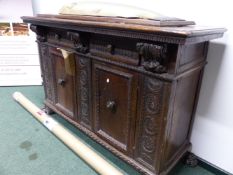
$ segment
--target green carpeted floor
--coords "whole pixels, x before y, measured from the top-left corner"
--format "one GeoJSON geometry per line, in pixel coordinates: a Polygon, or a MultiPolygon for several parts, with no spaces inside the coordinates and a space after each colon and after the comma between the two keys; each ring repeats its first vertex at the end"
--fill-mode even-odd
{"type": "MultiPolygon", "coordinates": [[[[27,87],[0,87],[0,175],[75,175],[73,174],[82,175],[96,175],[97,173],[71,151],[60,141],[18,104],[12,99],[12,93],[16,91],[20,91],[33,102],[40,107],[43,107],[43,100],[44,98],[43,87],[39,86],[31,86],[27,87]]],[[[83,134],[71,125],[57,115],[53,115],[53,117],[67,127],[71,131],[94,149],[105,157],[113,164],[122,170],[125,174],[134,175],[139,175],[136,171],[113,155],[101,146],[97,144],[83,134]]],[[[214,175],[210,172],[201,167],[191,168],[187,167],[180,163],[174,169],[169,175],[214,175]]]]}

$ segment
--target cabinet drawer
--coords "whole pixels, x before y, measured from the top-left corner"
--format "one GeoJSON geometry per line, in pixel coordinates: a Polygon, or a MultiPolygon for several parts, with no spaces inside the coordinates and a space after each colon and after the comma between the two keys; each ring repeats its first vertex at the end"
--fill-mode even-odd
{"type": "Polygon", "coordinates": [[[122,151],[128,154],[132,154],[132,145],[134,141],[133,136],[135,125],[136,108],[137,92],[137,85],[138,77],[136,73],[127,70],[98,63],[94,61],[93,68],[93,77],[94,85],[93,89],[94,93],[94,112],[95,124],[94,122],[95,131],[100,137],[104,139],[109,143],[116,147],[122,151]]]}
{"type": "Polygon", "coordinates": [[[87,53],[88,51],[88,37],[86,37],[87,33],[85,33],[74,31],[69,31],[58,29],[49,29],[47,35],[47,40],[49,44],[51,44],[65,48],[67,48],[75,50],[77,52],[83,53],[87,53]]]}
{"type": "Polygon", "coordinates": [[[55,29],[51,29],[53,30],[49,30],[47,35],[47,39],[49,43],[54,44],[65,47],[73,47],[73,41],[71,41],[71,40],[67,33],[68,33],[67,31],[63,30],[55,29]]]}
{"type": "Polygon", "coordinates": [[[117,62],[125,63],[131,65],[138,66],[140,61],[139,60],[139,55],[137,51],[136,50],[136,41],[131,39],[127,39],[123,38],[98,35],[91,34],[90,45],[90,51],[91,55],[117,62]]]}

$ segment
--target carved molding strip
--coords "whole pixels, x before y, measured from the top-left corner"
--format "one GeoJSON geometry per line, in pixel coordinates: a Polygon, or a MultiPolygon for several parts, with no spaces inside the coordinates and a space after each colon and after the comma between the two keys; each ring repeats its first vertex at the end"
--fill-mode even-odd
{"type": "Polygon", "coordinates": [[[160,34],[141,32],[136,32],[124,30],[120,31],[115,29],[113,29],[97,28],[84,26],[78,25],[80,26],[69,25],[65,25],[60,23],[59,26],[60,28],[64,28],[70,30],[76,30],[85,32],[89,32],[99,34],[101,34],[113,36],[117,36],[131,38],[147,40],[152,41],[156,41],[169,43],[180,44],[185,44],[185,43],[187,39],[185,38],[178,37],[172,36],[164,36],[160,34]]]}
{"type": "Polygon", "coordinates": [[[40,53],[41,64],[43,75],[43,81],[45,88],[45,95],[47,99],[48,99],[54,103],[55,101],[55,91],[53,83],[53,78],[52,65],[52,61],[50,57],[49,56],[49,51],[47,46],[43,45],[39,45],[40,53]]]}
{"type": "Polygon", "coordinates": [[[143,66],[145,70],[156,73],[163,73],[167,72],[166,68],[163,64],[166,57],[167,49],[167,45],[163,44],[164,45],[159,45],[144,43],[137,43],[136,46],[136,48],[139,53],[139,54],[143,59],[142,66],[143,66]]]}
{"type": "Polygon", "coordinates": [[[85,58],[79,57],[78,65],[79,67],[79,88],[79,114],[81,122],[82,122],[90,127],[91,124],[90,119],[90,113],[91,109],[90,100],[90,82],[89,84],[90,76],[90,60],[85,58]]]}
{"type": "Polygon", "coordinates": [[[159,124],[162,99],[163,89],[163,83],[159,80],[147,77],[145,77],[143,88],[143,100],[141,106],[142,104],[141,117],[142,117],[140,125],[140,134],[138,139],[137,152],[137,157],[139,161],[145,162],[150,165],[151,165],[150,168],[154,169],[155,160],[157,149],[157,141],[159,133],[159,124]]]}

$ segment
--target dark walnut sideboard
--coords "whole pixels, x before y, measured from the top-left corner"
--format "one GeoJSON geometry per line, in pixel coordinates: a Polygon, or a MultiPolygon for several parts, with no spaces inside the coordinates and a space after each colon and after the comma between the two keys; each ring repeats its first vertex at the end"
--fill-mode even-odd
{"type": "Polygon", "coordinates": [[[94,140],[99,143],[143,174],[152,175],[160,175],[167,174],[171,169],[191,148],[190,135],[204,68],[206,61],[209,40],[222,37],[225,30],[224,28],[216,28],[200,27],[193,25],[177,24],[178,26],[170,26],[167,22],[149,20],[83,16],[61,15],[39,15],[34,17],[22,17],[23,21],[31,24],[30,28],[37,34],[37,40],[39,51],[42,74],[46,98],[45,105],[48,112],[52,111],[59,114],[94,140]]]}

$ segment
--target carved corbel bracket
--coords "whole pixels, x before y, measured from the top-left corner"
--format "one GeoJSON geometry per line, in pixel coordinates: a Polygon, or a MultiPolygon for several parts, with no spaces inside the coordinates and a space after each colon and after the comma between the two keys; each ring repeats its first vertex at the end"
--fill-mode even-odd
{"type": "Polygon", "coordinates": [[[79,52],[84,53],[84,54],[88,52],[88,47],[86,47],[82,44],[79,33],[73,32],[67,32],[67,36],[72,42],[73,40],[74,48],[77,52],[79,52]]]}
{"type": "Polygon", "coordinates": [[[140,56],[143,58],[142,65],[143,66],[145,70],[150,71],[156,73],[163,73],[167,72],[167,70],[165,66],[163,64],[166,57],[167,49],[167,45],[163,44],[164,45],[160,45],[145,43],[137,43],[136,46],[137,51],[138,51],[140,56]]]}
{"type": "Polygon", "coordinates": [[[30,29],[34,32],[36,33],[37,37],[37,41],[40,42],[46,42],[47,39],[45,33],[42,29],[35,25],[30,25],[30,29]]]}

